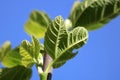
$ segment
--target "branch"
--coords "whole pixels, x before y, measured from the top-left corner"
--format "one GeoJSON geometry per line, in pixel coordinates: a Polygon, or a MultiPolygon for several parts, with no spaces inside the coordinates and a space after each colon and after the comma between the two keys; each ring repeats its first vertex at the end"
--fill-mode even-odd
{"type": "MultiPolygon", "coordinates": [[[[46,52],[46,50],[44,56],[43,68],[42,68],[44,73],[44,71],[45,71],[49,64],[50,62],[51,64],[52,59],[46,52]]],[[[52,76],[52,74],[53,68],[51,68],[48,73],[47,76],[47,80],[51,80],[52,76]]]]}

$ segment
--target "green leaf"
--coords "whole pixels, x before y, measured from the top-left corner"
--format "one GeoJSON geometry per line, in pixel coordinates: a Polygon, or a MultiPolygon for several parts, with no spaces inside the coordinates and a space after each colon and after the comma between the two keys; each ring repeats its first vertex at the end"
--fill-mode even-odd
{"type": "Polygon", "coordinates": [[[21,55],[19,53],[19,48],[18,47],[16,48],[13,50],[12,50],[6,54],[7,55],[3,58],[2,63],[5,67],[11,68],[16,66],[21,65],[21,55]]]}
{"type": "Polygon", "coordinates": [[[20,50],[20,54],[22,57],[22,65],[24,65],[26,67],[32,67],[32,65],[36,63],[37,64],[41,64],[42,62],[42,54],[40,54],[40,44],[38,40],[34,37],[32,37],[32,43],[28,42],[30,41],[25,40],[21,43],[20,50]]]}
{"type": "Polygon", "coordinates": [[[2,46],[0,49],[0,61],[2,61],[2,60],[11,49],[11,43],[8,41],[6,41],[2,46]]]}
{"type": "Polygon", "coordinates": [[[82,27],[78,27],[71,31],[68,31],[65,26],[64,21],[61,16],[56,17],[55,19],[48,28],[48,29],[45,36],[45,44],[44,42],[45,48],[48,54],[52,57],[53,61],[53,67],[58,66],[56,67],[60,67],[62,65],[68,60],[74,57],[77,53],[76,51],[74,54],[73,50],[76,49],[77,49],[83,46],[86,42],[88,38],[88,33],[86,29],[82,27]]]}
{"type": "Polygon", "coordinates": [[[17,66],[13,68],[4,68],[0,69],[0,80],[30,80],[31,74],[32,74],[32,70],[30,69],[28,69],[24,67],[20,66],[17,66]]]}
{"type": "Polygon", "coordinates": [[[26,22],[25,27],[25,31],[30,35],[32,35],[36,37],[37,38],[43,38],[46,31],[47,27],[51,21],[47,14],[46,13],[35,10],[35,11],[32,12],[28,21],[26,22]]]}
{"type": "Polygon", "coordinates": [[[33,36],[32,39],[32,43],[33,55],[35,58],[36,60],[38,58],[40,51],[41,46],[39,41],[33,36]]]}
{"type": "Polygon", "coordinates": [[[22,65],[24,65],[26,67],[33,67],[31,66],[35,63],[32,57],[33,57],[32,52],[32,47],[30,43],[28,41],[24,40],[21,44],[20,49],[20,54],[22,57],[22,65]]]}
{"type": "Polygon", "coordinates": [[[53,65],[53,68],[58,68],[65,64],[66,62],[67,61],[62,61],[60,62],[59,60],[57,63],[56,61],[53,65]]]}
{"type": "Polygon", "coordinates": [[[97,29],[101,27],[117,16],[120,14],[120,0],[85,0],[82,2],[76,1],[73,6],[69,19],[70,19],[73,25],[73,27],[82,26],[83,26],[89,30],[92,30],[97,29]]]}
{"type": "Polygon", "coordinates": [[[17,48],[13,50],[11,50],[11,45],[9,41],[6,41],[2,46],[0,49],[0,60],[4,66],[10,68],[21,64],[21,57],[19,53],[19,48],[17,48]]]}

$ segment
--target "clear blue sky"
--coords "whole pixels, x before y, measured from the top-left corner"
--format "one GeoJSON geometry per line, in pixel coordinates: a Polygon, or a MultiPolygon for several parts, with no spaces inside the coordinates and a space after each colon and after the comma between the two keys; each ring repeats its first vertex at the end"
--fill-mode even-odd
{"type": "MultiPolygon", "coordinates": [[[[89,33],[89,38],[88,42],[84,47],[79,50],[79,54],[73,59],[69,61],[62,67],[58,69],[55,69],[53,73],[53,80],[120,80],[120,16],[118,16],[118,17],[114,19],[108,24],[107,24],[102,28],[101,29],[90,32],[89,33]]],[[[12,44],[13,48],[19,44],[20,44],[23,39],[31,40],[30,39],[30,38],[24,31],[24,25],[28,18],[31,11],[38,9],[39,10],[44,11],[49,14],[49,15],[51,18],[52,19],[58,15],[62,15],[65,18],[69,17],[68,16],[73,3],[76,0],[1,0],[0,3],[0,45],[7,40],[10,40],[12,44]]],[[[37,73],[34,67],[33,68],[33,75],[31,79],[32,80],[39,80],[37,73]]]]}

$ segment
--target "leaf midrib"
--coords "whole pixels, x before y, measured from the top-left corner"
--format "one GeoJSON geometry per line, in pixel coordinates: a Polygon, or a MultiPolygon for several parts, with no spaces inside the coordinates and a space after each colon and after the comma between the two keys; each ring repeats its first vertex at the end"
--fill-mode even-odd
{"type": "MultiPolygon", "coordinates": [[[[55,22],[59,25],[58,35],[56,36],[57,38],[55,44],[55,59],[57,56],[57,48],[59,40],[60,33],[61,29],[63,26],[64,25],[61,25],[62,22],[60,18],[60,23],[55,22]]],[[[54,27],[54,24],[53,25],[54,27]]]]}
{"type": "Polygon", "coordinates": [[[82,39],[68,47],[62,52],[61,51],[60,55],[56,58],[50,63],[45,71],[45,73],[48,72],[48,71],[57,60],[68,50],[73,46],[77,44],[78,43],[83,41],[84,42],[88,37],[87,35],[86,37],[82,39]]]}

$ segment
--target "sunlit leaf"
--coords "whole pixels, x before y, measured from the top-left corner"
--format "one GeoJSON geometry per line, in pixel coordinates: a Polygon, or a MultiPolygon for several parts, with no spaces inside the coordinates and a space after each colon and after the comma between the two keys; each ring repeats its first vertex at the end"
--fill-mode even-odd
{"type": "Polygon", "coordinates": [[[30,67],[35,63],[32,57],[33,57],[32,52],[32,47],[30,43],[28,41],[24,40],[21,44],[20,49],[20,54],[22,57],[22,65],[24,65],[26,67],[30,67]]]}
{"type": "Polygon", "coordinates": [[[38,58],[40,51],[40,46],[41,48],[40,43],[35,37],[32,37],[32,47],[33,51],[33,55],[37,60],[37,56],[38,58]]]}
{"type": "Polygon", "coordinates": [[[85,0],[82,2],[76,1],[73,6],[69,19],[72,21],[73,27],[82,26],[83,26],[89,30],[92,30],[97,29],[101,27],[117,16],[120,14],[120,0],[85,0]]]}
{"type": "Polygon", "coordinates": [[[24,65],[26,67],[32,67],[32,65],[36,63],[37,64],[42,63],[41,59],[42,61],[42,54],[40,54],[40,44],[38,40],[34,37],[32,37],[32,43],[28,42],[30,41],[25,40],[21,43],[20,48],[20,54],[22,57],[22,65],[24,65]]]}
{"type": "Polygon", "coordinates": [[[5,56],[11,49],[11,43],[8,41],[6,41],[0,48],[0,61],[2,61],[2,60],[5,56]]]}
{"type": "Polygon", "coordinates": [[[74,54],[73,50],[76,49],[77,49],[83,46],[86,42],[88,38],[88,33],[86,29],[82,27],[78,27],[74,29],[71,31],[67,30],[65,26],[64,21],[61,16],[56,17],[55,19],[48,28],[48,29],[45,36],[45,48],[48,54],[52,57],[53,61],[53,67],[56,67],[54,68],[62,66],[66,61],[74,57],[77,53],[76,51],[74,54]]]}
{"type": "Polygon", "coordinates": [[[19,48],[18,47],[16,48],[13,50],[12,50],[6,54],[6,56],[2,59],[2,63],[4,66],[9,68],[14,67],[20,65],[21,65],[21,55],[19,53],[19,48]]]}
{"type": "Polygon", "coordinates": [[[30,35],[32,35],[38,38],[43,38],[46,31],[47,27],[51,21],[47,14],[46,13],[35,10],[35,11],[32,12],[28,21],[26,22],[25,27],[25,31],[30,35]]]}
{"type": "Polygon", "coordinates": [[[30,69],[28,69],[24,67],[20,66],[17,66],[13,68],[1,68],[0,71],[0,80],[30,80],[31,74],[32,74],[32,70],[30,69]]]}
{"type": "Polygon", "coordinates": [[[11,47],[11,45],[9,41],[6,41],[2,46],[0,49],[0,59],[2,63],[4,66],[9,68],[19,65],[21,65],[21,57],[19,53],[19,48],[16,48],[12,50],[11,47]]]}

